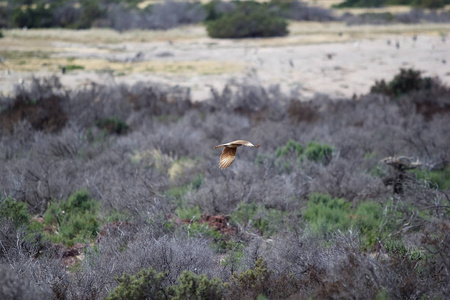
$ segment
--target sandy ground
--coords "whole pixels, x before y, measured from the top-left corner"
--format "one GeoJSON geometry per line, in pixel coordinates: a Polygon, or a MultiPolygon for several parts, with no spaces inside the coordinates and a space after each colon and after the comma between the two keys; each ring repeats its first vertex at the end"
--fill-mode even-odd
{"type": "Polygon", "coordinates": [[[290,23],[290,35],[282,38],[231,40],[209,39],[203,26],[190,26],[167,31],[134,31],[121,34],[110,30],[71,31],[67,30],[16,30],[4,31],[5,38],[0,39],[0,57],[3,61],[0,65],[0,93],[9,94],[16,85],[32,76],[46,76],[60,73],[62,84],[72,88],[80,87],[89,82],[106,83],[134,83],[140,81],[149,81],[190,88],[193,99],[199,101],[210,97],[210,88],[214,87],[220,90],[231,80],[243,81],[249,78],[265,86],[278,85],[282,91],[288,94],[295,90],[299,91],[302,99],[308,99],[318,92],[333,97],[350,97],[355,94],[367,93],[375,81],[383,79],[389,80],[402,68],[413,68],[423,71],[424,75],[440,77],[443,82],[450,86],[450,41],[446,41],[446,36],[450,31],[450,24],[435,24],[380,26],[361,26],[349,27],[339,23],[290,23]],[[61,75],[61,66],[80,65],[83,70],[73,70],[61,75]]]}

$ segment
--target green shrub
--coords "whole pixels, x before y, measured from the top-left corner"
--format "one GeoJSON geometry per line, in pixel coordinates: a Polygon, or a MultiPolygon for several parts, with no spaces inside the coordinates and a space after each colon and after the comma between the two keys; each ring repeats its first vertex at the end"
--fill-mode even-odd
{"type": "Polygon", "coordinates": [[[171,289],[171,293],[173,296],[172,300],[182,300],[186,299],[199,300],[218,299],[222,299],[223,287],[222,282],[218,278],[208,279],[206,275],[202,274],[201,275],[197,275],[191,272],[184,271],[178,279],[178,285],[172,286],[171,289]]]}
{"type": "Polygon", "coordinates": [[[82,190],[74,193],[65,201],[58,203],[52,203],[46,211],[44,218],[46,224],[48,225],[57,226],[58,234],[49,236],[53,242],[60,242],[70,246],[77,242],[81,243],[96,236],[100,228],[100,223],[97,216],[99,209],[99,204],[96,200],[92,199],[86,190],[82,190]]]}
{"type": "Polygon", "coordinates": [[[303,146],[298,142],[290,138],[284,147],[278,147],[276,151],[276,158],[285,157],[292,153],[296,154],[297,157],[300,158],[304,151],[303,146]]]}
{"type": "Polygon", "coordinates": [[[424,171],[426,170],[416,169],[410,171],[414,173],[415,173],[418,178],[429,181],[431,185],[433,188],[437,188],[441,190],[445,190],[450,189],[450,166],[447,166],[440,170],[424,171]]]}
{"type": "Polygon", "coordinates": [[[224,15],[217,19],[206,23],[208,33],[210,37],[217,38],[238,38],[261,37],[265,37],[284,36],[288,34],[287,25],[287,21],[275,15],[265,6],[251,2],[242,3],[233,11],[224,15]]]}
{"type": "Polygon", "coordinates": [[[195,216],[195,219],[200,219],[202,214],[198,205],[193,208],[183,208],[179,207],[176,209],[176,213],[179,219],[184,220],[190,220],[194,218],[195,216]]]}
{"type": "Polygon", "coordinates": [[[350,203],[341,198],[332,198],[326,194],[320,194],[314,193],[310,195],[307,207],[303,214],[313,232],[322,233],[326,233],[335,230],[348,230],[351,226],[351,210],[350,203]]]}
{"type": "Polygon", "coordinates": [[[260,257],[255,262],[255,268],[247,270],[238,274],[233,274],[231,279],[230,286],[231,291],[238,291],[243,298],[250,298],[254,295],[259,296],[259,295],[270,296],[270,278],[273,272],[273,271],[268,269],[267,263],[264,259],[260,257]]]}
{"type": "Polygon", "coordinates": [[[277,148],[275,155],[276,156],[275,165],[285,172],[290,173],[292,169],[292,163],[288,158],[294,158],[300,163],[306,159],[319,163],[326,165],[331,161],[334,148],[326,144],[322,144],[315,142],[308,142],[306,149],[298,142],[292,139],[291,139],[283,146],[277,148]]]}
{"type": "Polygon", "coordinates": [[[244,203],[240,203],[237,209],[233,212],[231,216],[231,220],[239,224],[245,228],[247,227],[251,227],[259,231],[259,233],[267,237],[268,237],[278,232],[282,226],[285,213],[279,210],[270,208],[268,209],[263,205],[258,205],[252,202],[248,204],[244,203]]]}
{"type": "Polygon", "coordinates": [[[143,269],[136,275],[123,274],[120,278],[116,278],[116,280],[119,284],[110,294],[106,299],[109,300],[119,300],[126,299],[130,300],[151,299],[167,299],[167,292],[164,287],[163,282],[167,275],[167,273],[157,273],[151,266],[147,270],[143,269]]]}
{"type": "Polygon", "coordinates": [[[402,241],[398,240],[394,240],[390,239],[390,240],[385,241],[384,246],[385,250],[391,255],[393,256],[397,256],[402,258],[406,258],[410,260],[416,261],[425,260],[429,259],[431,257],[429,253],[424,252],[417,248],[411,247],[407,247],[402,241]]]}
{"type": "Polygon", "coordinates": [[[197,237],[208,238],[212,240],[211,246],[216,252],[220,253],[224,253],[230,249],[234,246],[234,242],[230,240],[229,236],[221,233],[217,228],[209,226],[207,223],[200,223],[194,220],[195,221],[189,224],[186,224],[184,228],[186,229],[189,237],[197,237]]]}
{"type": "Polygon", "coordinates": [[[361,234],[364,238],[363,245],[369,247],[375,244],[379,238],[381,238],[387,230],[387,228],[381,228],[381,225],[385,219],[382,206],[378,203],[374,202],[363,202],[358,205],[353,220],[353,224],[359,229],[361,234]]]}
{"type": "Polygon", "coordinates": [[[9,197],[0,200],[0,217],[5,217],[3,218],[11,219],[15,225],[15,226],[19,226],[28,224],[31,219],[27,208],[27,204],[23,202],[19,202],[9,197]]]}
{"type": "Polygon", "coordinates": [[[326,165],[330,162],[332,158],[333,149],[334,148],[326,144],[322,144],[315,142],[309,142],[306,147],[305,154],[308,160],[314,161],[316,162],[320,162],[326,165]]]}
{"type": "Polygon", "coordinates": [[[4,35],[2,31],[0,29],[0,38],[4,38],[4,35]]]}
{"type": "Polygon", "coordinates": [[[129,126],[123,121],[117,118],[104,118],[106,119],[97,120],[96,122],[96,126],[107,131],[108,133],[113,134],[119,134],[117,135],[123,134],[128,132],[129,128],[129,126]]]}
{"type": "Polygon", "coordinates": [[[332,198],[328,195],[315,193],[310,195],[307,207],[303,214],[304,218],[308,221],[309,228],[315,233],[322,234],[326,234],[333,231],[338,230],[344,231],[352,228],[359,231],[362,242],[362,246],[366,248],[370,248],[380,239],[385,238],[392,229],[392,224],[388,220],[384,213],[383,207],[378,202],[367,201],[359,203],[355,209],[352,209],[349,202],[344,199],[336,198],[332,198]]]}
{"type": "Polygon", "coordinates": [[[371,93],[379,93],[397,97],[402,95],[407,94],[413,91],[424,90],[430,90],[433,86],[434,82],[433,78],[429,77],[422,77],[421,72],[413,69],[401,69],[399,74],[395,75],[391,81],[386,84],[384,80],[380,81],[376,81],[375,85],[371,87],[371,93]]]}
{"type": "Polygon", "coordinates": [[[220,280],[216,278],[209,280],[206,275],[197,275],[191,272],[185,271],[179,276],[177,285],[169,286],[165,285],[164,282],[167,276],[167,272],[157,272],[151,267],[140,270],[138,274],[134,275],[125,274],[115,279],[119,284],[110,294],[106,299],[109,300],[120,300],[125,299],[129,300],[152,299],[172,299],[176,300],[187,299],[199,300],[216,299],[222,299],[223,286],[220,280]]]}

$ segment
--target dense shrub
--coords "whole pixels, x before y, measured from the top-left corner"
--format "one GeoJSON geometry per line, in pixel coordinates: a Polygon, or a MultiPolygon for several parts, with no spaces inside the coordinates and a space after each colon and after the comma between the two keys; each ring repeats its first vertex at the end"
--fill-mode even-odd
{"type": "Polygon", "coordinates": [[[263,206],[259,206],[254,203],[247,204],[243,203],[240,203],[236,210],[235,210],[231,216],[231,222],[234,222],[243,228],[241,229],[248,230],[252,228],[256,229],[258,233],[264,236],[269,237],[277,232],[277,230],[283,222],[283,218],[286,214],[279,210],[271,208],[266,208],[263,206]]]}
{"type": "Polygon", "coordinates": [[[13,25],[18,27],[39,28],[47,28],[52,26],[52,14],[50,10],[46,8],[44,3],[39,3],[35,8],[28,5],[24,10],[20,7],[15,9],[12,15],[12,19],[13,25]]]}
{"type": "Polygon", "coordinates": [[[325,144],[321,144],[316,142],[309,142],[305,150],[305,154],[307,158],[308,159],[312,161],[319,162],[324,164],[327,165],[331,160],[332,159],[333,147],[330,146],[325,144]]]}
{"type": "Polygon", "coordinates": [[[318,194],[311,194],[309,198],[307,209],[304,212],[304,216],[312,230],[316,232],[331,232],[338,229],[343,230],[349,229],[351,225],[351,220],[350,216],[351,212],[351,207],[349,202],[345,201],[345,199],[332,198],[328,195],[318,194]]]}
{"type": "Polygon", "coordinates": [[[432,77],[422,77],[421,72],[413,69],[401,69],[399,74],[395,75],[395,76],[391,81],[387,83],[383,80],[381,81],[377,81],[374,86],[371,87],[371,93],[382,93],[388,95],[397,97],[403,94],[406,94],[413,91],[422,90],[430,90],[433,86],[434,82],[432,77]]]}
{"type": "Polygon", "coordinates": [[[287,23],[284,19],[273,15],[266,7],[249,2],[248,5],[241,4],[232,12],[225,14],[221,17],[215,20],[207,22],[207,30],[210,37],[217,38],[237,38],[260,37],[266,37],[283,36],[288,34],[287,23]]]}
{"type": "Polygon", "coordinates": [[[171,291],[174,295],[172,299],[176,300],[189,299],[194,299],[198,300],[205,299],[221,299],[223,291],[222,283],[218,278],[208,279],[206,275],[197,275],[191,272],[184,271],[178,279],[178,285],[172,286],[171,291]]]}
{"type": "Polygon", "coordinates": [[[383,208],[379,203],[368,201],[359,203],[355,209],[351,208],[350,203],[344,199],[332,198],[328,195],[322,194],[311,194],[308,203],[307,207],[304,211],[304,216],[308,221],[309,226],[313,232],[318,233],[326,234],[337,230],[341,231],[345,231],[350,229],[359,231],[362,241],[362,246],[371,248],[380,240],[385,238],[388,232],[393,229],[392,224],[388,223],[388,217],[383,212],[383,208]]]}
{"type": "Polygon", "coordinates": [[[46,225],[55,226],[59,234],[49,236],[53,241],[62,243],[70,246],[77,242],[82,243],[96,236],[100,229],[100,223],[97,216],[99,207],[99,203],[90,197],[87,191],[79,191],[70,196],[66,201],[51,204],[47,210],[44,217],[46,225]]]}
{"type": "Polygon", "coordinates": [[[152,267],[140,270],[138,274],[134,275],[124,274],[116,279],[119,285],[114,289],[106,299],[110,300],[133,299],[167,299],[167,292],[163,284],[166,274],[162,272],[158,274],[152,267]]]}
{"type": "Polygon", "coordinates": [[[430,183],[433,188],[436,188],[441,190],[445,190],[450,189],[450,166],[446,166],[441,169],[433,170],[428,171],[420,169],[412,170],[418,177],[418,178],[423,179],[430,183]]]}
{"type": "Polygon", "coordinates": [[[16,226],[25,225],[30,221],[30,216],[28,212],[27,205],[22,202],[18,202],[8,197],[9,198],[0,199],[0,217],[8,218],[13,221],[16,226]]]}

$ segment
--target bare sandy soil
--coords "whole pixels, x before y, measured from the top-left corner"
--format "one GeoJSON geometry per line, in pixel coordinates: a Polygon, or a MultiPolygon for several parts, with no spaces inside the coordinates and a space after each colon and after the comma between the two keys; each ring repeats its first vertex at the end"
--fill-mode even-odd
{"type": "Polygon", "coordinates": [[[104,83],[132,83],[140,81],[151,81],[190,88],[193,100],[202,100],[210,97],[210,88],[214,87],[220,90],[231,80],[239,81],[250,80],[264,86],[278,85],[285,94],[297,90],[304,100],[319,92],[333,97],[350,97],[355,94],[367,93],[375,81],[383,79],[389,80],[402,68],[412,68],[420,70],[427,76],[439,76],[444,83],[450,85],[450,41],[444,40],[450,29],[450,24],[393,25],[387,26],[359,26],[349,27],[341,23],[309,23],[295,22],[290,24],[288,37],[265,39],[221,40],[208,38],[204,27],[200,25],[184,27],[166,31],[135,31],[123,33],[98,29],[81,31],[61,30],[4,30],[5,38],[0,39],[0,55],[3,61],[0,65],[0,93],[10,93],[15,85],[33,76],[61,75],[62,84],[72,88],[81,87],[89,82],[104,83]],[[73,65],[83,69],[69,70],[62,76],[61,67],[73,65]]]}

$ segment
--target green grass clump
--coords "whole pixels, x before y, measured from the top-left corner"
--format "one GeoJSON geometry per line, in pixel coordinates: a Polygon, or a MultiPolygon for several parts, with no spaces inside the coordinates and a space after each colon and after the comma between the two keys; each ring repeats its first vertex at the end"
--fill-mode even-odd
{"type": "Polygon", "coordinates": [[[286,215],[286,213],[276,209],[271,208],[267,208],[263,205],[258,205],[252,202],[247,204],[245,203],[240,203],[237,209],[232,213],[231,218],[232,221],[239,224],[245,228],[250,227],[255,229],[261,234],[266,237],[271,236],[276,233],[282,228],[284,216],[286,215]]]}
{"type": "MultiPolygon", "coordinates": [[[[201,185],[203,181],[203,176],[200,174],[196,175],[191,181],[186,184],[182,185],[175,185],[171,187],[167,190],[165,194],[170,197],[173,198],[177,206],[177,213],[184,214],[186,213],[189,214],[189,212],[192,208],[188,206],[188,205],[184,196],[189,192],[198,189],[201,185]]],[[[180,216],[181,219],[185,219],[183,216],[183,218],[180,216]]]]}
{"type": "Polygon", "coordinates": [[[362,240],[362,245],[369,248],[375,244],[379,239],[386,237],[390,229],[390,224],[387,224],[385,215],[382,206],[378,203],[370,201],[361,202],[354,210],[348,201],[341,198],[333,198],[326,194],[315,193],[310,195],[307,207],[303,214],[308,223],[308,225],[312,232],[318,234],[328,234],[334,231],[345,231],[353,228],[359,230],[362,240]]]}
{"type": "Polygon", "coordinates": [[[428,181],[431,185],[431,187],[436,188],[442,190],[446,190],[450,188],[450,166],[447,166],[442,169],[438,170],[426,171],[427,170],[417,169],[411,170],[411,172],[415,173],[418,178],[421,179],[428,181]]]}
{"type": "Polygon", "coordinates": [[[200,219],[202,214],[200,210],[199,206],[196,206],[192,208],[183,208],[179,207],[176,209],[176,213],[179,219],[184,220],[200,219]]]}
{"type": "Polygon", "coordinates": [[[350,203],[341,198],[331,198],[331,196],[326,194],[319,194],[315,193],[310,195],[307,208],[304,212],[304,218],[307,220],[310,227],[314,232],[330,232],[336,230],[346,230],[350,228],[352,222],[350,216],[352,212],[350,203]]]}
{"type": "Polygon", "coordinates": [[[84,66],[72,64],[65,66],[65,70],[68,71],[79,70],[83,70],[84,68],[84,66]]]}
{"type": "Polygon", "coordinates": [[[54,242],[60,242],[66,245],[72,246],[75,243],[82,243],[95,237],[100,229],[101,224],[98,219],[98,215],[100,204],[90,196],[86,190],[83,190],[76,192],[66,200],[59,203],[52,203],[47,210],[44,216],[45,224],[56,227],[58,234],[50,235],[50,239],[54,242]]]}

